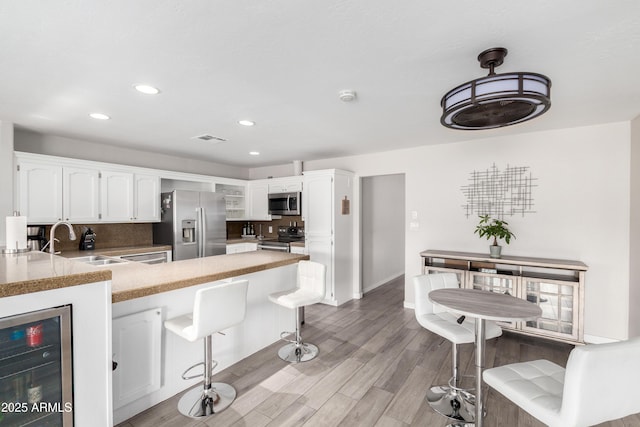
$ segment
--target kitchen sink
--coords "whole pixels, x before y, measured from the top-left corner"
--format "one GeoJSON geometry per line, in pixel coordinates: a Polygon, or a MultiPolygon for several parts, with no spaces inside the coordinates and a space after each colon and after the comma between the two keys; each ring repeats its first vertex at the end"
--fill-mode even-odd
{"type": "Polygon", "coordinates": [[[93,255],[89,256],[74,258],[70,259],[77,261],[96,266],[103,266],[107,265],[116,264],[127,263],[127,261],[116,258],[109,257],[100,255],[93,255]]]}

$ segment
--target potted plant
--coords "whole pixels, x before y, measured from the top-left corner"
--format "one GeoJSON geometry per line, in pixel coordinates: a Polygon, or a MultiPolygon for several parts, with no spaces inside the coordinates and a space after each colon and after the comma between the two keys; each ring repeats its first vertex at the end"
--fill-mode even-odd
{"type": "Polygon", "coordinates": [[[505,220],[493,219],[488,215],[480,216],[480,221],[476,228],[475,232],[481,237],[486,237],[488,241],[493,236],[493,242],[490,248],[490,256],[493,258],[500,258],[501,254],[501,246],[498,245],[498,239],[504,240],[506,244],[510,243],[511,238],[515,239],[515,235],[507,228],[508,224],[505,220]]]}

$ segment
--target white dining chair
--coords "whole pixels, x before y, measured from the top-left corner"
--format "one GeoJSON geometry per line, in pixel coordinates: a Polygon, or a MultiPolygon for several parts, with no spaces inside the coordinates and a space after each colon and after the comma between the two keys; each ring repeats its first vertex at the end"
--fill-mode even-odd
{"type": "MultiPolygon", "coordinates": [[[[460,382],[458,352],[458,344],[475,343],[475,319],[454,314],[439,306],[432,303],[427,295],[433,290],[447,288],[459,288],[459,282],[456,273],[435,273],[415,276],[413,279],[415,295],[415,316],[419,324],[426,329],[446,339],[452,343],[452,375],[447,385],[433,386],[427,392],[427,401],[434,410],[451,419],[468,423],[474,422],[475,416],[475,398],[471,389],[462,388],[460,382]]],[[[486,321],[486,339],[496,338],[502,334],[502,329],[492,321],[486,321]]]]}
{"type": "Polygon", "coordinates": [[[545,359],[511,364],[484,370],[483,381],[534,417],[550,427],[589,426],[616,419],[640,412],[640,399],[637,395],[638,384],[640,384],[640,337],[626,341],[603,344],[593,344],[575,347],[571,352],[565,368],[545,359]]]}

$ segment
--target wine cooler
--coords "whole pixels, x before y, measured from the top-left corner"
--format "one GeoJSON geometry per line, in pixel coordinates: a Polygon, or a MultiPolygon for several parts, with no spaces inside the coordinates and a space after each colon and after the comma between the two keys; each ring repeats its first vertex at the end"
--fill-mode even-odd
{"type": "Polygon", "coordinates": [[[72,364],[71,325],[71,305],[32,312],[0,319],[0,427],[17,426],[54,426],[69,427],[73,425],[72,364]]]}

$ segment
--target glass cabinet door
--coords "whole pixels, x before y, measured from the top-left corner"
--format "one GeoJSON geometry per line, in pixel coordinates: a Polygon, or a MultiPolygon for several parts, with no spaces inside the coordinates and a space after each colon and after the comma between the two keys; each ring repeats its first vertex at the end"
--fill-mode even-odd
{"type": "Polygon", "coordinates": [[[542,310],[542,316],[535,320],[524,322],[523,329],[533,333],[537,332],[558,337],[577,339],[578,335],[578,287],[577,283],[567,281],[533,278],[523,278],[527,300],[538,305],[542,310]]]}
{"type": "MultiPolygon", "coordinates": [[[[511,295],[515,297],[520,297],[517,294],[517,276],[508,275],[504,275],[493,273],[471,272],[470,275],[470,284],[474,290],[475,289],[498,293],[511,295]]],[[[502,327],[514,329],[517,327],[516,322],[495,322],[502,327]]]]}

